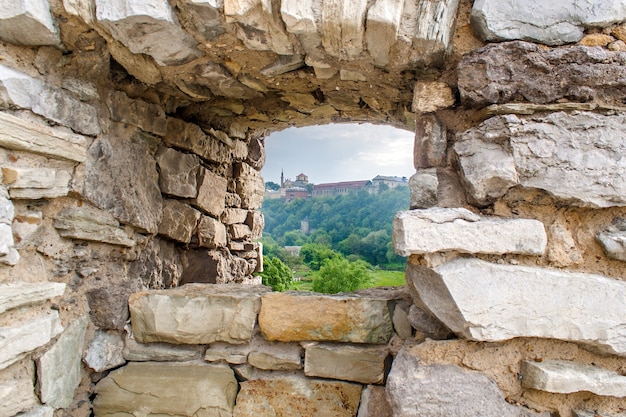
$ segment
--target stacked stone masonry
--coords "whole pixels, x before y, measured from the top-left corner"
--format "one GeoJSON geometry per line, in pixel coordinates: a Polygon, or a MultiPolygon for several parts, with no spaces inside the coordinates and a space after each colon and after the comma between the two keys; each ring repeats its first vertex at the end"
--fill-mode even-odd
{"type": "Polygon", "coordinates": [[[0,6],[0,417],[119,415],[314,416],[623,416],[626,409],[626,286],[626,219],[624,144],[626,116],[626,3],[619,1],[453,0],[280,0],[14,0],[0,6]],[[398,214],[392,227],[396,253],[407,257],[406,287],[332,296],[308,293],[274,293],[259,285],[262,262],[264,137],[286,127],[351,121],[381,123],[415,131],[410,210],[398,214]]]}

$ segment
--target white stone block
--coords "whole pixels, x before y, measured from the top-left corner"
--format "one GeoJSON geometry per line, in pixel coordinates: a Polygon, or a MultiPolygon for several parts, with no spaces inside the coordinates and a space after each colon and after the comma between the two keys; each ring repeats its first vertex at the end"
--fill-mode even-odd
{"type": "Polygon", "coordinates": [[[367,0],[325,0],[323,3],[322,14],[322,43],[327,53],[332,56],[342,59],[352,59],[357,57],[363,50],[363,46],[365,31],[365,19],[367,8],[367,0]]]}
{"type": "Polygon", "coordinates": [[[429,209],[404,211],[397,214],[393,222],[393,240],[396,253],[402,256],[408,256],[412,254],[423,254],[446,251],[450,252],[499,254],[510,253],[533,255],[540,255],[546,250],[547,236],[543,224],[537,220],[527,219],[510,219],[491,217],[481,217],[463,208],[431,208],[429,209]]]}
{"type": "Polygon", "coordinates": [[[104,331],[98,330],[93,338],[89,343],[87,351],[83,360],[88,366],[96,372],[102,372],[106,370],[118,367],[126,363],[126,361],[123,356],[124,342],[121,336],[116,333],[109,333],[104,331]]]}
{"type": "Polygon", "coordinates": [[[288,31],[298,35],[310,35],[318,32],[317,26],[313,9],[313,0],[283,0],[281,3],[281,15],[288,31]]]}
{"type": "Polygon", "coordinates": [[[63,329],[57,311],[53,310],[47,313],[27,322],[17,323],[11,326],[0,328],[0,369],[4,369],[11,364],[21,359],[34,350],[48,343],[52,338],[57,336],[63,329]]]}
{"type": "Polygon", "coordinates": [[[44,282],[31,283],[21,282],[14,282],[12,283],[0,284],[0,314],[13,308],[34,304],[42,303],[49,299],[63,295],[65,290],[66,284],[62,283],[44,282]]]}
{"type": "Polygon", "coordinates": [[[69,190],[69,183],[72,177],[68,171],[59,169],[43,168],[24,168],[2,167],[2,183],[9,187],[9,194],[12,199],[30,199],[53,198],[64,196],[68,194],[69,190]]]}
{"type": "Polygon", "coordinates": [[[416,27],[412,41],[412,54],[411,59],[418,65],[434,65],[442,64],[445,56],[452,45],[452,38],[454,31],[457,12],[459,6],[460,0],[431,0],[417,2],[417,20],[416,27]]]}
{"type": "Polygon", "coordinates": [[[51,14],[49,4],[47,0],[0,0],[0,39],[10,43],[37,46],[44,45],[61,46],[59,30],[51,14]]]}
{"type": "Polygon", "coordinates": [[[21,413],[16,417],[53,417],[54,415],[54,408],[47,406],[37,406],[23,413],[21,413]]]}
{"type": "Polygon", "coordinates": [[[367,43],[367,48],[376,66],[383,67],[389,62],[389,53],[391,48],[396,42],[398,38],[398,31],[400,24],[405,1],[403,0],[377,0],[369,9],[367,15],[367,29],[365,35],[367,43]]]}

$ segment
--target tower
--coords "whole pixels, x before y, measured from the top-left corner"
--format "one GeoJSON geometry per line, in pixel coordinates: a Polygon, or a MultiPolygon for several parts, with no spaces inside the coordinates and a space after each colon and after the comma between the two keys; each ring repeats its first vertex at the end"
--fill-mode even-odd
{"type": "Polygon", "coordinates": [[[283,188],[284,184],[284,173],[282,169],[281,170],[281,174],[280,187],[283,188]]]}

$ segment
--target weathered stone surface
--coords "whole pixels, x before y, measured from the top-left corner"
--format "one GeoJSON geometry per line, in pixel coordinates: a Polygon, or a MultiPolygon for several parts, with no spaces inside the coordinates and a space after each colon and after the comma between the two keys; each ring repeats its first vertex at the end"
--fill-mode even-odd
{"type": "MultiPolygon", "coordinates": [[[[14,219],[12,226],[16,248],[23,248],[32,244],[32,238],[35,233],[43,223],[43,212],[36,210],[26,210],[17,215],[14,219]]],[[[0,206],[2,206],[2,197],[0,197],[0,206]]],[[[0,214],[0,223],[2,223],[2,215],[0,214]]],[[[0,212],[3,210],[0,207],[0,212]]]]}
{"type": "Polygon", "coordinates": [[[42,0],[30,1],[22,0],[3,3],[0,9],[0,39],[10,43],[37,46],[44,45],[61,46],[59,31],[50,12],[48,1],[42,0]]]}
{"type": "Polygon", "coordinates": [[[243,208],[252,209],[257,209],[261,207],[264,196],[264,182],[259,172],[246,163],[242,163],[234,165],[234,173],[236,180],[236,185],[237,193],[241,196],[243,208]]]}
{"type": "Polygon", "coordinates": [[[515,265],[498,265],[475,259],[459,258],[436,267],[434,270],[409,264],[407,268],[407,280],[411,280],[423,302],[432,313],[458,335],[472,340],[489,341],[505,340],[517,337],[540,337],[573,341],[593,346],[606,352],[626,356],[624,316],[625,306],[626,283],[597,275],[515,265]]]}
{"type": "Polygon", "coordinates": [[[358,343],[370,343],[383,344],[388,342],[393,332],[390,314],[386,300],[346,295],[335,296],[304,293],[289,293],[272,293],[264,295],[259,320],[260,328],[265,338],[271,341],[336,341],[358,343]]]}
{"type": "Polygon", "coordinates": [[[33,408],[26,412],[22,413],[19,414],[19,417],[53,417],[55,409],[51,407],[47,406],[38,406],[33,408]]]}
{"type": "Polygon", "coordinates": [[[130,133],[127,131],[113,132],[107,137],[101,136],[93,142],[88,151],[88,161],[86,162],[83,195],[98,207],[111,213],[121,222],[131,224],[150,233],[156,233],[162,216],[162,198],[158,184],[158,174],[153,156],[156,150],[156,144],[151,141],[152,139],[143,135],[130,133]]]}
{"type": "Polygon", "coordinates": [[[96,372],[100,372],[121,366],[127,362],[123,355],[124,341],[120,335],[116,333],[111,333],[98,330],[93,338],[89,343],[88,348],[83,360],[90,368],[96,372]]]}
{"type": "Polygon", "coordinates": [[[165,144],[195,153],[204,159],[217,163],[224,163],[229,161],[230,157],[230,153],[226,145],[214,138],[205,134],[199,126],[171,117],[167,119],[167,133],[164,139],[165,144]]]}
{"type": "Polygon", "coordinates": [[[458,136],[454,148],[459,158],[463,177],[468,186],[468,191],[479,204],[486,204],[505,194],[508,189],[517,185],[545,190],[558,199],[569,204],[585,207],[606,207],[626,205],[626,166],[622,157],[626,144],[622,132],[626,124],[626,115],[620,114],[609,116],[588,112],[565,113],[559,112],[543,116],[518,117],[514,115],[498,116],[492,118],[458,136]]]}
{"type": "Polygon", "coordinates": [[[528,361],[522,361],[521,367],[522,383],[524,387],[555,393],[569,393],[585,391],[604,396],[626,397],[626,377],[614,371],[577,362],[562,360],[544,360],[540,362],[528,361]]]}
{"type": "Polygon", "coordinates": [[[364,384],[383,384],[389,352],[386,346],[361,346],[337,344],[329,344],[311,343],[306,345],[304,371],[307,376],[319,377],[357,382],[364,384]]]}
{"type": "Polygon", "coordinates": [[[288,377],[272,379],[258,379],[241,383],[241,387],[233,413],[233,417],[239,417],[256,416],[260,417],[281,416],[305,416],[312,415],[312,410],[318,410],[328,417],[350,417],[356,415],[359,403],[361,391],[360,385],[343,382],[309,379],[303,377],[288,377]]]}
{"type": "Polygon", "coordinates": [[[392,321],[396,334],[402,339],[410,339],[413,335],[413,330],[410,320],[409,322],[408,312],[402,307],[396,306],[393,314],[392,321]]]}
{"type": "Polygon", "coordinates": [[[219,222],[219,221],[207,216],[201,216],[198,226],[198,234],[199,238],[198,242],[199,246],[213,249],[219,247],[224,247],[227,243],[227,235],[226,228],[223,223],[219,222]]]}
{"type": "Polygon", "coordinates": [[[612,224],[597,232],[596,239],[602,246],[605,252],[610,258],[619,260],[626,261],[626,218],[618,217],[613,220],[612,224]]]}
{"type": "Polygon", "coordinates": [[[372,385],[368,385],[362,390],[361,401],[358,412],[357,417],[393,417],[393,413],[386,396],[385,387],[372,385]]]}
{"type": "Polygon", "coordinates": [[[285,343],[267,342],[261,337],[255,337],[250,346],[250,352],[248,355],[248,363],[256,368],[266,370],[295,370],[302,369],[302,359],[303,349],[298,343],[285,343]]]}
{"type": "Polygon", "coordinates": [[[12,283],[0,284],[0,314],[13,308],[34,304],[41,303],[49,299],[62,295],[65,290],[66,284],[49,282],[39,283],[13,282],[12,283]]]}
{"type": "Polygon", "coordinates": [[[582,37],[584,28],[592,26],[605,27],[626,19],[626,5],[622,2],[591,2],[582,4],[569,0],[564,0],[549,4],[538,0],[505,3],[495,0],[479,0],[474,3],[472,13],[472,23],[475,30],[484,40],[493,41],[516,40],[524,40],[551,45],[560,45],[579,41],[582,37]]]}
{"type": "Polygon", "coordinates": [[[10,149],[26,151],[47,156],[81,162],[86,159],[86,141],[84,137],[57,129],[51,127],[43,124],[27,121],[5,113],[0,112],[0,146],[10,149]]]}
{"type": "Polygon", "coordinates": [[[178,345],[162,343],[141,343],[137,342],[132,334],[127,332],[124,339],[123,358],[128,361],[137,362],[178,362],[193,361],[201,358],[205,346],[187,345],[178,345]]]}
{"type": "Polygon", "coordinates": [[[214,40],[226,30],[222,25],[222,13],[223,1],[207,0],[193,0],[184,3],[184,7],[179,7],[180,12],[186,21],[191,25],[193,29],[201,34],[205,39],[214,40]]]}
{"type": "Polygon", "coordinates": [[[388,377],[386,388],[387,396],[395,417],[414,417],[423,416],[442,417],[446,416],[469,417],[522,417],[541,416],[548,417],[549,413],[539,414],[519,406],[515,406],[506,402],[503,394],[495,383],[483,374],[473,371],[468,371],[453,365],[423,365],[419,363],[419,358],[406,349],[402,349],[395,359],[390,373],[388,377]]]}
{"type": "Polygon", "coordinates": [[[557,219],[552,223],[548,229],[549,233],[547,253],[549,259],[553,266],[559,267],[563,267],[581,263],[583,260],[582,254],[578,247],[570,230],[565,220],[561,219],[557,219]]]}
{"type": "Polygon", "coordinates": [[[128,285],[123,285],[121,282],[118,286],[94,289],[87,292],[86,295],[90,310],[91,319],[94,325],[103,330],[122,330],[129,316],[128,302],[128,298],[132,290],[128,285]]]}
{"type": "Polygon", "coordinates": [[[243,224],[234,224],[229,226],[230,233],[231,239],[236,240],[242,240],[250,237],[251,235],[251,231],[249,227],[247,225],[243,224]]]}
{"type": "Polygon", "coordinates": [[[254,210],[249,212],[248,217],[245,223],[250,227],[251,231],[251,239],[255,241],[261,238],[265,222],[264,216],[262,212],[258,210],[254,210]]]}
{"type": "Polygon", "coordinates": [[[129,303],[133,333],[138,341],[145,343],[150,342],[166,342],[178,344],[205,344],[220,341],[236,344],[248,343],[251,338],[261,300],[260,294],[269,290],[265,287],[234,285],[215,285],[189,284],[181,287],[165,291],[157,290],[132,294],[129,299],[129,303]],[[208,320],[190,320],[189,317],[204,317],[208,320]],[[216,320],[209,320],[212,316],[216,320]]]}
{"type": "Polygon", "coordinates": [[[410,178],[408,183],[410,192],[410,209],[423,209],[432,207],[438,204],[437,192],[439,185],[436,167],[430,169],[422,169],[420,170],[410,178]]]}
{"type": "MultiPolygon", "coordinates": [[[[586,410],[582,410],[578,409],[580,410],[573,410],[572,413],[573,417],[597,417],[598,413],[595,411],[586,410]]],[[[622,412],[618,413],[613,413],[611,414],[603,412],[601,417],[623,417],[626,415],[622,412]]]]}
{"type": "Polygon", "coordinates": [[[80,318],[70,325],[61,335],[51,348],[46,351],[42,356],[37,359],[37,385],[42,403],[57,408],[67,408],[72,402],[76,389],[80,382],[80,377],[81,360],[89,316],[85,315],[80,318]]]}
{"type": "Polygon", "coordinates": [[[137,127],[146,132],[161,136],[165,135],[167,130],[166,117],[164,112],[161,106],[143,101],[130,99],[124,92],[114,91],[108,95],[107,102],[112,120],[132,125],[137,127]]]}
{"type": "Polygon", "coordinates": [[[179,25],[167,1],[161,0],[140,1],[132,0],[122,0],[110,1],[96,0],[96,17],[99,23],[106,27],[117,40],[127,46],[129,50],[135,54],[145,53],[151,56],[160,66],[183,64],[199,56],[199,51],[195,48],[196,42],[179,25]]]}
{"type": "Polygon", "coordinates": [[[229,225],[239,223],[244,223],[248,217],[249,210],[234,208],[226,208],[222,214],[221,219],[224,224],[229,225]]]}
{"type": "Polygon", "coordinates": [[[171,239],[184,243],[189,243],[202,214],[188,205],[175,200],[166,200],[163,209],[163,216],[159,226],[158,233],[171,239]]]}
{"type": "Polygon", "coordinates": [[[46,168],[24,168],[2,167],[2,183],[8,186],[11,199],[31,199],[54,198],[67,195],[69,191],[69,183],[71,179],[71,174],[66,170],[46,168]]]}
{"type": "Polygon", "coordinates": [[[33,350],[46,344],[63,330],[57,311],[52,311],[28,321],[17,323],[11,326],[0,328],[0,369],[3,369],[21,359],[33,350]]]}
{"type": "Polygon", "coordinates": [[[9,198],[9,194],[4,186],[0,186],[0,263],[12,266],[17,264],[20,258],[18,251],[16,250],[12,227],[12,223],[15,215],[15,211],[13,203],[9,198]]]}
{"type": "Polygon", "coordinates": [[[210,345],[205,352],[204,357],[205,361],[214,362],[224,361],[230,364],[234,364],[238,365],[247,363],[251,349],[250,345],[234,345],[218,342],[210,345]]]}
{"type": "Polygon", "coordinates": [[[0,408],[0,417],[12,417],[19,413],[32,409],[40,404],[35,392],[34,386],[35,372],[33,360],[26,360],[22,362],[15,363],[0,374],[0,404],[3,404],[0,408]]]}
{"type": "MultiPolygon", "coordinates": [[[[416,330],[415,339],[420,340],[427,338],[434,340],[444,340],[450,338],[454,334],[424,307],[418,307],[415,305],[411,305],[407,319],[408,319],[412,327],[416,330]]],[[[406,279],[407,285],[411,290],[412,293],[414,293],[414,287],[411,276],[409,274],[406,279]]],[[[422,305],[422,303],[418,296],[416,302],[422,305]]],[[[414,294],[413,298],[417,298],[414,294]]]]}
{"type": "Polygon", "coordinates": [[[460,0],[437,0],[418,2],[413,8],[409,8],[411,17],[415,22],[405,23],[406,27],[401,31],[410,33],[403,36],[411,47],[409,51],[411,62],[415,65],[424,66],[441,65],[451,46],[457,12],[460,0]]]}
{"type": "Polygon", "coordinates": [[[435,115],[420,115],[416,121],[414,148],[414,166],[417,170],[425,168],[444,166],[445,162],[447,143],[446,129],[438,120],[435,115]]]}
{"type": "Polygon", "coordinates": [[[224,251],[220,250],[209,250],[204,249],[187,251],[182,255],[183,271],[180,280],[180,284],[195,283],[224,284],[232,281],[232,275],[230,269],[230,255],[224,251]]]}
{"type": "Polygon", "coordinates": [[[156,158],[159,169],[159,185],[162,192],[174,196],[186,198],[195,198],[197,195],[197,177],[199,169],[199,162],[197,156],[180,152],[170,148],[160,148],[156,155],[156,158]]]}
{"type": "Polygon", "coordinates": [[[202,168],[200,172],[198,183],[198,192],[197,196],[193,201],[194,205],[204,212],[219,218],[225,207],[225,197],[227,189],[228,180],[206,169],[202,168]]]}
{"type": "Polygon", "coordinates": [[[312,0],[282,0],[280,10],[282,19],[288,32],[295,34],[303,47],[307,54],[316,54],[316,49],[321,43],[321,37],[314,12],[312,0]]]}
{"type": "Polygon", "coordinates": [[[342,0],[333,0],[329,1],[325,1],[322,6],[322,25],[321,29],[322,39],[322,43],[327,53],[332,56],[343,59],[349,59],[357,57],[363,50],[363,46],[365,27],[365,18],[367,10],[367,2],[363,0],[354,1],[349,3],[342,0]]]}
{"type": "Polygon", "coordinates": [[[135,241],[131,239],[125,231],[119,227],[119,223],[114,219],[112,215],[104,211],[85,205],[81,207],[69,207],[61,211],[56,217],[53,224],[55,228],[61,236],[66,238],[109,243],[127,247],[131,247],[135,245],[135,241]]]}
{"type": "Polygon", "coordinates": [[[134,413],[140,410],[148,415],[187,415],[224,416],[231,415],[237,393],[237,382],[231,369],[223,365],[202,364],[146,363],[131,363],[126,366],[111,373],[96,386],[97,397],[94,401],[94,416],[100,417],[134,413]]]}
{"type": "Polygon", "coordinates": [[[527,219],[509,219],[490,217],[481,217],[463,208],[432,208],[430,209],[405,211],[397,214],[393,223],[393,240],[396,253],[404,256],[445,251],[452,251],[466,253],[492,253],[496,254],[513,253],[536,255],[542,254],[546,249],[547,237],[543,224],[537,220],[527,219]]]}
{"type": "Polygon", "coordinates": [[[389,61],[389,53],[392,46],[396,43],[398,36],[398,30],[400,25],[404,3],[404,0],[377,0],[369,9],[367,13],[367,30],[365,36],[367,44],[367,48],[376,66],[385,67],[389,61]]]}
{"type": "Polygon", "coordinates": [[[446,83],[440,82],[430,82],[420,81],[415,84],[414,91],[414,95],[412,107],[414,112],[419,113],[429,113],[452,106],[454,103],[454,98],[451,89],[446,83]]]}
{"type": "Polygon", "coordinates": [[[458,85],[463,103],[472,106],[485,106],[491,104],[525,101],[538,104],[555,102],[563,97],[571,101],[593,102],[617,105],[623,105],[623,101],[626,96],[626,75],[623,70],[626,60],[626,54],[612,52],[598,48],[575,46],[566,48],[544,49],[535,44],[518,41],[499,44],[493,44],[466,54],[461,60],[458,67],[458,85]]]}
{"type": "MultiPolygon", "coordinates": [[[[579,45],[587,46],[592,47],[596,46],[607,47],[609,43],[613,42],[614,38],[609,35],[601,33],[593,33],[584,36],[579,42],[579,45]]],[[[626,12],[625,14],[626,17],[626,12]]],[[[626,11],[626,7],[625,10],[626,11]]]]}

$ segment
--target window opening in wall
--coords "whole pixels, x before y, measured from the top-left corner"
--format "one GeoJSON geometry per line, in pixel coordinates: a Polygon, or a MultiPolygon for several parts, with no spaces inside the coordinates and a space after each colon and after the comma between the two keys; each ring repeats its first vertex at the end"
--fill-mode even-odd
{"type": "Polygon", "coordinates": [[[267,160],[262,172],[266,187],[262,211],[265,217],[265,226],[262,239],[264,251],[264,283],[280,291],[288,289],[310,290],[328,293],[342,292],[377,286],[404,285],[405,259],[395,254],[391,240],[392,222],[396,212],[409,209],[408,178],[414,173],[413,158],[414,133],[388,126],[365,124],[334,124],[301,128],[290,128],[272,134],[265,139],[267,160]]]}

